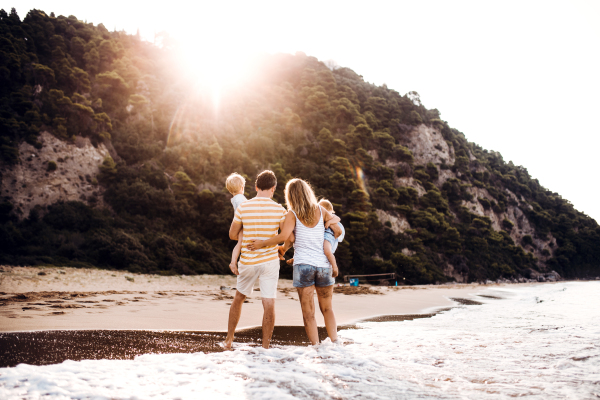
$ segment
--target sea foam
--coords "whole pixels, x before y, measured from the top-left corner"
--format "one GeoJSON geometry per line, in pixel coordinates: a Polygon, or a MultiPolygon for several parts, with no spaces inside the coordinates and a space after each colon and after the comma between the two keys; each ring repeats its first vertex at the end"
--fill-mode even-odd
{"type": "Polygon", "coordinates": [[[232,353],[144,355],[132,360],[67,361],[60,364],[45,366],[22,365],[0,369],[0,399],[89,398],[93,399],[232,398],[281,399],[292,398],[356,398],[377,399],[396,398],[491,399],[527,396],[534,399],[570,398],[579,399],[600,397],[600,282],[562,282],[528,287],[504,287],[486,290],[483,294],[498,296],[501,300],[482,298],[485,304],[477,306],[459,306],[430,318],[399,322],[375,322],[359,324],[360,329],[340,331],[347,344],[339,345],[326,341],[310,348],[290,346],[268,349],[241,344],[232,353]]]}

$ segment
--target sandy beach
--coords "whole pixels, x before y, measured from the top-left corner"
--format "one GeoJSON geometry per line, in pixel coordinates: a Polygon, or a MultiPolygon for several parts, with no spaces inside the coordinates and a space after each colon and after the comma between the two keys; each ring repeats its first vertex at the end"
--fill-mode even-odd
{"type": "MultiPolygon", "coordinates": [[[[103,359],[132,359],[141,354],[190,353],[208,353],[224,351],[220,344],[225,338],[229,307],[235,291],[236,278],[232,275],[168,276],[134,274],[116,271],[47,267],[0,267],[0,367],[13,366],[22,363],[40,365],[59,363],[66,360],[103,359]]],[[[340,285],[334,288],[334,306],[339,330],[360,329],[357,322],[376,321],[401,321],[428,317],[452,308],[476,305],[500,300],[489,290],[498,285],[470,285],[380,287],[364,285],[353,287],[340,285]]],[[[272,341],[273,346],[308,345],[297,295],[291,280],[280,279],[276,304],[276,324],[272,341]]],[[[254,295],[246,300],[234,342],[257,347],[261,341],[262,307],[259,290],[255,288],[254,295]]],[[[317,312],[321,341],[327,338],[322,316],[317,312]]]]}
{"type": "MultiPolygon", "coordinates": [[[[167,276],[132,274],[127,272],[86,269],[36,267],[12,267],[2,266],[0,272],[0,332],[43,330],[158,330],[225,331],[230,303],[234,293],[235,277],[210,275],[190,276],[167,276]]],[[[486,302],[486,297],[476,296],[491,286],[458,285],[379,287],[361,286],[357,288],[335,287],[334,304],[338,325],[346,325],[368,318],[383,315],[418,314],[458,305],[452,298],[486,302]]],[[[291,281],[282,279],[279,284],[276,306],[276,326],[303,326],[302,318],[296,292],[291,281]]],[[[250,297],[244,307],[239,327],[243,329],[261,325],[262,307],[259,290],[255,289],[254,296],[250,297]]],[[[320,313],[316,312],[318,324],[324,326],[320,313]]]]}
{"type": "Polygon", "coordinates": [[[151,397],[160,392],[169,398],[186,397],[179,394],[195,392],[191,399],[218,392],[213,397],[247,398],[249,381],[261,396],[268,389],[307,398],[381,397],[386,398],[487,398],[528,396],[538,398],[588,398],[595,390],[598,362],[593,345],[598,338],[597,282],[564,282],[533,284],[451,285],[390,288],[382,287],[337,288],[334,297],[341,342],[333,345],[326,337],[325,328],[319,328],[322,344],[310,347],[301,322],[299,305],[289,281],[281,280],[277,308],[277,319],[270,350],[262,350],[260,292],[245,305],[244,326],[237,331],[233,351],[226,351],[221,347],[232,290],[221,290],[221,286],[233,287],[234,279],[230,276],[161,277],[104,271],[51,268],[2,268],[0,355],[0,389],[6,398],[22,398],[31,393],[52,397],[87,398],[102,395],[108,398],[151,397]]]}

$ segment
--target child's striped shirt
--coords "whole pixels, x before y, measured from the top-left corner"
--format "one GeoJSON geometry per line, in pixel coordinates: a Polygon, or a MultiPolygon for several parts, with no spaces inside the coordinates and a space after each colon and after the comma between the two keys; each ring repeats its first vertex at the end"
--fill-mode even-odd
{"type": "Polygon", "coordinates": [[[286,211],[281,205],[266,197],[255,197],[240,204],[237,208],[233,222],[243,224],[243,239],[240,260],[240,264],[249,266],[256,265],[279,259],[278,254],[277,245],[270,246],[252,251],[248,250],[246,246],[253,240],[266,240],[277,235],[281,223],[285,219],[286,211]]]}

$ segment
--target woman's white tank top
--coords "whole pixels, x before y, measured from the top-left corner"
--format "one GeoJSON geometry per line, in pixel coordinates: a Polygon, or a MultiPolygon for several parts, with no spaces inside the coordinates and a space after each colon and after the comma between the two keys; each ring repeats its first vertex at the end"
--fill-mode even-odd
{"type": "Polygon", "coordinates": [[[296,218],[296,225],[294,231],[295,238],[294,247],[294,265],[303,264],[326,268],[331,266],[323,250],[324,236],[325,231],[321,207],[319,206],[320,215],[318,223],[312,228],[306,227],[299,219],[294,211],[293,212],[296,218]]]}

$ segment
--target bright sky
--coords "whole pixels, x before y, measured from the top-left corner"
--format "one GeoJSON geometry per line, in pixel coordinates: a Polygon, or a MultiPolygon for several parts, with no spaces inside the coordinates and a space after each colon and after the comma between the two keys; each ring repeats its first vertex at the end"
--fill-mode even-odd
{"type": "Polygon", "coordinates": [[[75,15],[80,19],[133,33],[139,28],[142,36],[152,41],[155,32],[166,31],[179,40],[186,42],[200,71],[208,73],[235,67],[236,57],[256,52],[304,52],[325,61],[330,59],[361,74],[369,82],[386,85],[402,94],[412,90],[419,92],[425,107],[439,109],[443,118],[483,148],[501,152],[505,160],[524,166],[544,186],[571,201],[577,209],[600,221],[600,190],[597,185],[597,154],[600,149],[600,125],[596,119],[600,108],[600,1],[573,0],[565,1],[379,1],[269,1],[198,1],[140,2],[105,0],[101,2],[62,0],[19,0],[16,5],[0,0],[0,8],[7,10],[14,6],[22,19],[32,7],[64,16],[75,15]]]}

